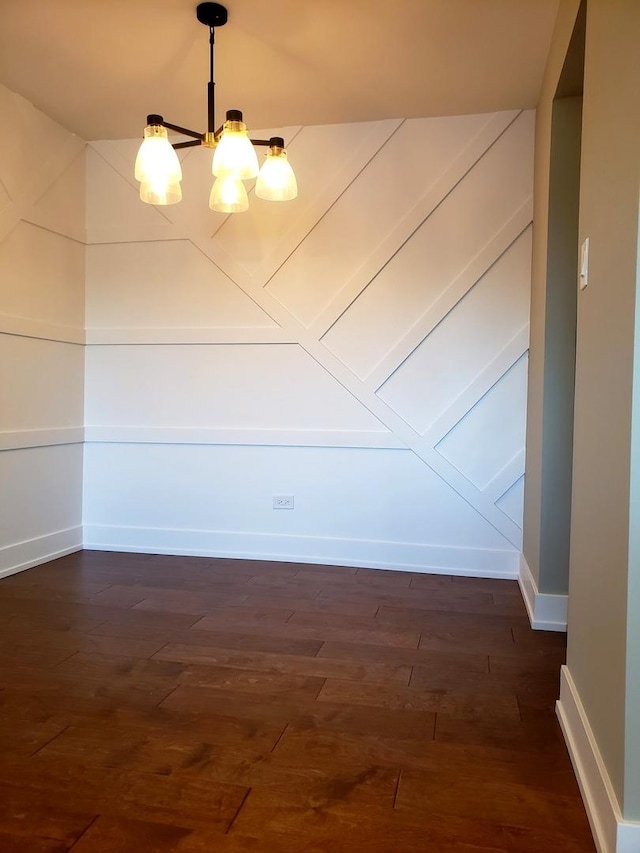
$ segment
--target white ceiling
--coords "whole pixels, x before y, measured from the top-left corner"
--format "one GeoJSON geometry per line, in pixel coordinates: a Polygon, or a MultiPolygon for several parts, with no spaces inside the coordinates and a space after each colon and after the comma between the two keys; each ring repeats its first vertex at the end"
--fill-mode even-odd
{"type": "MultiPolygon", "coordinates": [[[[461,114],[536,106],[559,0],[228,0],[229,23],[216,32],[216,89],[218,118],[229,108],[240,108],[251,128],[372,120],[382,118],[461,114]]],[[[0,82],[29,100],[68,129],[87,139],[139,137],[147,113],[158,112],[168,121],[205,131],[208,69],[208,29],[196,20],[193,0],[0,0],[0,82]]]]}

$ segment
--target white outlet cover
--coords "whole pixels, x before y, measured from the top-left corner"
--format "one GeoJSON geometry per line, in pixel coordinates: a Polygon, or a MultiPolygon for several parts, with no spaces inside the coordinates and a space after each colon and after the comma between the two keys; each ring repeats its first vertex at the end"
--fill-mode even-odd
{"type": "Polygon", "coordinates": [[[294,495],[273,495],[273,509],[294,509],[294,495]]]}

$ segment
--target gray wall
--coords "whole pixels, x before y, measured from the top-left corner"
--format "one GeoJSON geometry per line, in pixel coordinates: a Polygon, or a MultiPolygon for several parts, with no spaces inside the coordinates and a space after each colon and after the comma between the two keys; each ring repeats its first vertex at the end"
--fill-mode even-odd
{"type": "MultiPolygon", "coordinates": [[[[640,475],[640,368],[633,354],[639,353],[640,319],[636,319],[636,292],[638,284],[638,218],[640,191],[640,49],[640,3],[634,0],[588,0],[582,134],[579,241],[591,238],[590,284],[578,298],[567,664],[625,819],[640,820],[640,475]]],[[[549,188],[552,165],[551,137],[553,101],[579,4],[573,0],[561,0],[557,25],[549,57],[537,120],[530,387],[527,435],[527,478],[524,520],[524,554],[541,592],[561,591],[558,573],[547,573],[541,537],[547,520],[543,498],[547,473],[544,437],[548,347],[546,343],[552,288],[547,286],[547,263],[551,256],[549,188]]]]}
{"type": "Polygon", "coordinates": [[[627,705],[627,662],[631,433],[632,393],[637,275],[640,121],[638,97],[640,26],[640,4],[635,0],[590,0],[587,17],[580,221],[580,239],[591,237],[590,285],[578,300],[573,499],[569,601],[568,663],[626,819],[639,815],[640,793],[625,789],[625,735],[634,725],[631,705],[627,705]]]}
{"type": "Polygon", "coordinates": [[[550,178],[543,384],[543,409],[542,432],[543,436],[540,531],[540,552],[538,587],[543,593],[566,594],[568,588],[571,499],[576,322],[576,271],[578,264],[578,233],[582,96],[555,99],[553,103],[550,178]]]}
{"type": "Polygon", "coordinates": [[[553,590],[547,590],[542,584],[540,573],[542,528],[543,450],[545,435],[545,386],[547,299],[548,241],[549,234],[552,133],[554,100],[565,62],[580,4],[579,0],[562,0],[547,63],[540,99],[536,114],[536,136],[534,178],[534,221],[532,255],[532,280],[530,322],[530,343],[526,447],[526,471],[524,500],[523,553],[540,592],[566,592],[566,588],[560,589],[558,584],[553,584],[553,590]]]}

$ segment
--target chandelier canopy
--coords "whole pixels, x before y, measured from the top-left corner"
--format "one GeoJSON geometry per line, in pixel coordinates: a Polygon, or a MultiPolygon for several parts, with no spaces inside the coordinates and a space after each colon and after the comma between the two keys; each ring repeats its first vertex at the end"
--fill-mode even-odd
{"type": "Polygon", "coordinates": [[[140,197],[143,202],[156,205],[167,205],[179,202],[182,197],[181,183],[182,169],[176,150],[189,147],[202,146],[213,150],[212,173],[215,179],[210,193],[209,208],[226,214],[247,211],[249,204],[247,192],[244,182],[256,178],[255,193],[259,198],[274,201],[286,201],[297,197],[297,182],[288,158],[283,137],[275,136],[267,139],[250,139],[241,110],[229,110],[221,127],[215,128],[214,69],[215,28],[226,24],[228,16],[226,8],[218,3],[206,2],[198,5],[196,11],[197,19],[209,28],[210,78],[208,84],[208,114],[207,131],[202,133],[167,122],[160,114],[149,114],[135,164],[135,177],[140,183],[140,197]],[[167,136],[169,131],[192,138],[188,141],[172,144],[167,136]],[[266,155],[260,167],[255,146],[267,148],[266,155]]]}

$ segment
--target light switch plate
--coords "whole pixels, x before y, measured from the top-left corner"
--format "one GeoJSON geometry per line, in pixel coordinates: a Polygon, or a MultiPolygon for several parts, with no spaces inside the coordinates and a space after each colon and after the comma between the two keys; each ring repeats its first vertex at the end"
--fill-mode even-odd
{"type": "Polygon", "coordinates": [[[584,290],[588,286],[589,270],[589,238],[587,237],[583,242],[581,247],[578,282],[580,290],[584,290]]]}

